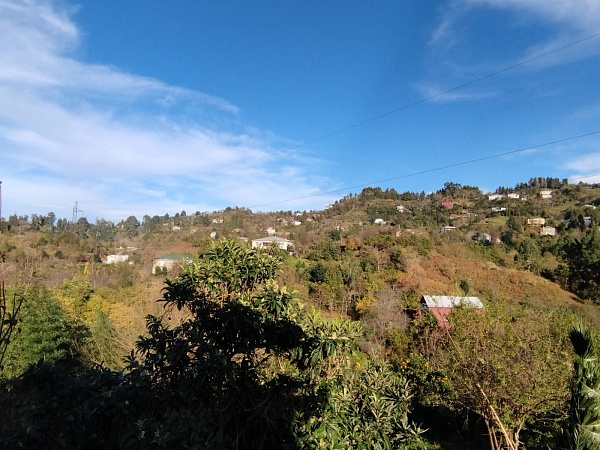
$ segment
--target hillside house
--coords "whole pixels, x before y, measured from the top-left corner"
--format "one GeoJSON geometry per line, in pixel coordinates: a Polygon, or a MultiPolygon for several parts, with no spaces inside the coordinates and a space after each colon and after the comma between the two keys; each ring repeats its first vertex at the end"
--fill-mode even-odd
{"type": "Polygon", "coordinates": [[[540,228],[540,235],[545,236],[555,236],[556,234],[556,229],[555,227],[547,226],[543,226],[541,227],[540,228]]]}
{"type": "Polygon", "coordinates": [[[553,191],[551,190],[541,190],[540,193],[540,197],[543,199],[548,199],[552,198],[552,195],[553,191]]]}
{"type": "Polygon", "coordinates": [[[267,227],[269,228],[266,228],[267,235],[272,236],[274,236],[276,234],[276,230],[272,227],[267,227]]]}
{"type": "Polygon", "coordinates": [[[158,273],[171,273],[176,269],[184,265],[188,264],[192,262],[192,258],[186,255],[173,253],[171,253],[159,257],[152,260],[152,274],[155,275],[158,273]]]}
{"type": "Polygon", "coordinates": [[[545,225],[545,218],[535,217],[537,218],[528,218],[527,221],[527,225],[531,227],[541,227],[545,225]]]}
{"type": "Polygon", "coordinates": [[[454,230],[457,228],[454,226],[442,226],[440,230],[441,233],[443,233],[454,230]]]}
{"type": "Polygon", "coordinates": [[[488,200],[490,201],[494,201],[499,200],[505,197],[503,194],[492,194],[488,195],[488,200]]]}
{"type": "Polygon", "coordinates": [[[454,308],[459,307],[468,307],[483,311],[484,305],[478,297],[444,296],[439,296],[423,295],[420,300],[421,309],[425,314],[431,312],[437,319],[439,328],[446,330],[451,326],[448,318],[454,308]]]}
{"type": "Polygon", "coordinates": [[[280,249],[284,250],[288,250],[292,245],[293,247],[293,242],[283,238],[275,236],[271,236],[263,238],[257,239],[252,240],[251,244],[252,248],[268,248],[276,244],[280,249]]]}
{"type": "Polygon", "coordinates": [[[442,206],[447,209],[452,209],[454,206],[454,202],[450,201],[442,201],[442,206]]]}
{"type": "Polygon", "coordinates": [[[105,262],[105,264],[116,264],[120,262],[127,262],[129,258],[129,255],[125,254],[126,255],[111,254],[113,255],[107,255],[105,262]]]}
{"type": "Polygon", "coordinates": [[[520,198],[520,194],[518,193],[511,193],[507,194],[508,198],[511,199],[518,199],[520,198]]]}

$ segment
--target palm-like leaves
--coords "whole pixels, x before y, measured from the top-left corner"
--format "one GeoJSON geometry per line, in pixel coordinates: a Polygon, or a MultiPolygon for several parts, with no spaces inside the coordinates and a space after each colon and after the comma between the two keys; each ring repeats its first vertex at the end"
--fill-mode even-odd
{"type": "Polygon", "coordinates": [[[570,420],[571,429],[568,438],[571,450],[600,450],[600,364],[598,360],[597,349],[591,332],[586,326],[580,323],[570,332],[569,337],[575,351],[574,372],[571,389],[570,420]]]}

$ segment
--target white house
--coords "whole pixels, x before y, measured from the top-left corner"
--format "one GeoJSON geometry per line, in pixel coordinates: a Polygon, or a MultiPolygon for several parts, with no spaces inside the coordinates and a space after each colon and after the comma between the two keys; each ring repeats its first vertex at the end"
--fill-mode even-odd
{"type": "Polygon", "coordinates": [[[556,234],[556,229],[555,227],[547,226],[543,226],[541,227],[540,228],[540,235],[551,236],[555,236],[556,234]]]}
{"type": "Polygon", "coordinates": [[[520,198],[520,194],[518,193],[510,193],[506,196],[508,196],[508,198],[513,199],[518,199],[520,198]]]}
{"type": "Polygon", "coordinates": [[[167,254],[154,259],[153,258],[152,265],[152,274],[156,274],[158,270],[163,271],[165,270],[170,273],[176,268],[183,265],[188,264],[192,262],[192,258],[188,256],[180,254],[170,253],[172,254],[167,254]]]}
{"type": "Polygon", "coordinates": [[[493,201],[501,199],[505,197],[503,194],[492,194],[488,195],[488,201],[493,201]]]}
{"type": "Polygon", "coordinates": [[[107,255],[105,263],[108,264],[116,264],[120,262],[126,262],[128,261],[129,255],[125,254],[126,255],[120,255],[115,254],[111,255],[107,255]]]}
{"type": "Polygon", "coordinates": [[[552,198],[552,190],[541,190],[540,193],[541,198],[544,199],[548,199],[552,198]]]}
{"type": "Polygon", "coordinates": [[[284,250],[288,250],[289,247],[293,246],[293,242],[283,238],[276,236],[271,236],[253,240],[252,240],[251,244],[252,248],[268,248],[276,244],[280,249],[284,250]]]}

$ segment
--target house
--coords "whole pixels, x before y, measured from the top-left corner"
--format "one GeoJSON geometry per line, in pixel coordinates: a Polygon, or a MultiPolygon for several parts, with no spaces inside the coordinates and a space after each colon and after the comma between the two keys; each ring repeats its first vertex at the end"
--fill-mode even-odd
{"type": "Polygon", "coordinates": [[[172,272],[175,269],[192,262],[192,258],[186,255],[173,253],[171,253],[159,257],[152,260],[152,274],[163,273],[163,274],[172,272]]]}
{"type": "Polygon", "coordinates": [[[397,211],[401,213],[404,213],[406,211],[406,207],[403,205],[400,205],[396,206],[397,211]]]}
{"type": "Polygon", "coordinates": [[[269,236],[272,236],[276,234],[276,230],[272,227],[268,227],[267,229],[266,227],[266,231],[269,236]]]}
{"type": "Polygon", "coordinates": [[[540,226],[544,226],[545,224],[545,218],[541,218],[538,217],[534,218],[528,218],[527,221],[527,225],[533,227],[540,226]]]}
{"type": "Polygon", "coordinates": [[[107,255],[105,262],[105,264],[116,264],[120,262],[127,262],[129,258],[129,255],[125,254],[126,255],[121,255],[114,254],[110,255],[107,255]]]}
{"type": "Polygon", "coordinates": [[[374,224],[384,225],[386,222],[381,218],[378,218],[374,219],[374,224]]]}
{"type": "Polygon", "coordinates": [[[284,250],[288,250],[292,245],[293,247],[293,242],[283,238],[275,236],[270,236],[268,237],[252,240],[251,244],[252,248],[268,248],[276,244],[280,249],[284,250]]]}
{"type": "Polygon", "coordinates": [[[440,230],[441,233],[443,233],[454,230],[457,228],[453,226],[442,226],[440,230]]]}
{"type": "Polygon", "coordinates": [[[490,243],[492,242],[492,238],[490,234],[484,233],[480,235],[479,240],[482,243],[490,243]]]}
{"type": "Polygon", "coordinates": [[[540,193],[541,198],[544,199],[548,199],[552,198],[552,190],[541,190],[540,193]]]}
{"type": "Polygon", "coordinates": [[[421,309],[425,313],[431,312],[437,319],[439,328],[443,329],[447,329],[451,326],[447,318],[451,313],[453,308],[460,307],[468,307],[483,311],[484,305],[478,297],[444,296],[439,296],[423,295],[420,300],[421,309]]]}
{"type": "Polygon", "coordinates": [[[442,206],[447,209],[452,209],[454,206],[454,202],[450,201],[442,201],[442,206]]]}
{"type": "Polygon", "coordinates": [[[489,195],[488,196],[488,200],[491,201],[499,200],[505,197],[503,194],[491,194],[489,195]]]}
{"type": "Polygon", "coordinates": [[[518,193],[510,193],[506,196],[508,196],[508,198],[513,199],[518,199],[520,198],[520,194],[518,193]]]}
{"type": "Polygon", "coordinates": [[[547,226],[543,226],[541,227],[540,228],[540,235],[545,236],[555,236],[556,234],[556,229],[555,227],[547,226]]]}
{"type": "Polygon", "coordinates": [[[506,211],[506,208],[504,207],[492,207],[492,212],[502,212],[506,211]]]}

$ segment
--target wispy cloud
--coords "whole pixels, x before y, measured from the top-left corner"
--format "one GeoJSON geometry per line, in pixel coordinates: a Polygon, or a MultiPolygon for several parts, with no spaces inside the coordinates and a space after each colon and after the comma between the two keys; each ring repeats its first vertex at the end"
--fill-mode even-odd
{"type": "Polygon", "coordinates": [[[470,90],[449,90],[441,86],[430,83],[423,82],[416,84],[417,88],[421,93],[423,98],[427,99],[431,102],[447,102],[462,101],[477,100],[495,97],[499,95],[498,92],[470,90]]]}
{"type": "MultiPolygon", "coordinates": [[[[292,160],[297,165],[282,178],[278,159],[269,155],[276,154],[281,141],[267,133],[239,126],[239,108],[224,99],[204,93],[166,84],[159,80],[124,72],[111,66],[84,63],[73,56],[80,43],[81,34],[72,19],[76,11],[45,0],[0,0],[0,42],[6,42],[0,55],[0,138],[3,164],[0,170],[5,196],[5,208],[31,208],[21,214],[54,211],[61,215],[77,199],[89,215],[114,219],[131,214],[148,214],[187,210],[217,209],[225,205],[261,204],[276,200],[273,193],[289,198],[315,193],[315,180],[306,176],[308,161],[292,160]],[[248,168],[243,165],[249,161],[261,161],[248,168]]],[[[307,206],[305,202],[288,208],[307,206]]]]}
{"type": "Polygon", "coordinates": [[[511,9],[518,11],[523,11],[549,21],[559,24],[564,24],[590,33],[597,32],[597,26],[600,20],[600,3],[596,0],[462,0],[458,3],[463,3],[469,5],[483,5],[496,8],[511,9]]]}
{"type": "Polygon", "coordinates": [[[567,167],[572,170],[578,171],[580,175],[592,172],[600,172],[600,148],[597,153],[591,153],[577,157],[567,162],[567,167]]]}

